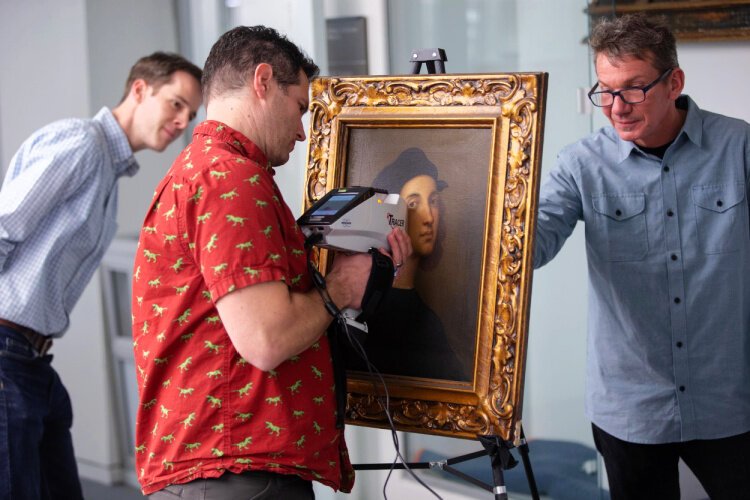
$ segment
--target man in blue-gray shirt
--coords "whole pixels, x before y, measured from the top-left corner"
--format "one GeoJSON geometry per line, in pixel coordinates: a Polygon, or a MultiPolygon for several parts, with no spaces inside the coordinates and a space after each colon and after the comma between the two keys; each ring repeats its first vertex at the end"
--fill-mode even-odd
{"type": "Polygon", "coordinates": [[[48,354],[53,338],[60,338],[67,329],[71,311],[100,262],[116,231],[117,183],[122,176],[133,176],[139,168],[132,153],[145,149],[161,151],[181,135],[201,104],[201,69],[178,55],[158,52],[140,59],[131,69],[122,101],[112,110],[104,106],[92,120],[71,119],[54,122],[31,135],[13,157],[0,193],[0,499],[78,499],[82,497],[71,439],[72,411],[68,394],[50,363],[52,356],[48,354]]]}
{"type": "Polygon", "coordinates": [[[750,230],[747,195],[750,177],[750,124],[702,110],[682,92],[685,76],[678,64],[674,36],[665,26],[636,14],[597,24],[590,37],[598,81],[588,96],[612,124],[561,151],[555,167],[541,189],[534,266],[541,267],[555,256],[579,220],[584,220],[589,282],[589,321],[586,414],[591,419],[596,446],[603,456],[613,499],[679,499],[678,462],[679,457],[692,469],[712,499],[750,499],[750,230]]]}

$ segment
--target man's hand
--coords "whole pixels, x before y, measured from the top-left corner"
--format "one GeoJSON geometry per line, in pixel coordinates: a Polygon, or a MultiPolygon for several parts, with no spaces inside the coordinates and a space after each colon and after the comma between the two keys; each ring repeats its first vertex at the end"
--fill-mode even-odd
{"type": "MultiPolygon", "coordinates": [[[[367,253],[347,254],[339,253],[335,256],[331,272],[325,277],[329,294],[336,305],[341,309],[349,308],[360,309],[362,300],[371,271],[372,257],[367,253]]],[[[411,239],[399,228],[394,228],[387,237],[391,249],[390,253],[384,248],[378,249],[384,254],[391,258],[397,271],[412,252],[411,239]]]]}
{"type": "Polygon", "coordinates": [[[408,257],[412,254],[413,250],[410,237],[405,232],[399,228],[394,228],[387,237],[391,250],[390,255],[383,247],[379,250],[386,255],[389,255],[393,261],[397,273],[408,257]]]}
{"type": "Polygon", "coordinates": [[[360,309],[362,299],[371,270],[372,258],[369,253],[357,253],[353,254],[337,253],[334,258],[331,272],[326,275],[326,287],[331,298],[339,309],[351,308],[360,309]]]}

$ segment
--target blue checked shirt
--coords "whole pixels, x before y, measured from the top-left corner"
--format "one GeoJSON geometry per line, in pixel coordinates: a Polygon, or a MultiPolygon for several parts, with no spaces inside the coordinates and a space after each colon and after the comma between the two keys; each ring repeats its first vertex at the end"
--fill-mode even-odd
{"type": "Polygon", "coordinates": [[[104,108],[92,119],[66,119],[51,124],[36,132],[24,142],[12,160],[0,193],[0,317],[28,327],[42,334],[60,337],[68,327],[70,313],[100,262],[116,231],[117,181],[123,175],[133,176],[139,170],[126,136],[109,109],[104,108]]]}
{"type": "Polygon", "coordinates": [[[641,151],[631,142],[622,141],[610,126],[560,151],[556,165],[541,189],[534,264],[539,268],[555,256],[579,220],[584,220],[589,282],[586,414],[596,425],[620,439],[637,443],[661,443],[727,437],[750,431],[750,230],[747,193],[750,176],[750,125],[742,121],[700,110],[688,96],[681,96],[677,105],[688,110],[684,126],[662,160],[641,151]]]}

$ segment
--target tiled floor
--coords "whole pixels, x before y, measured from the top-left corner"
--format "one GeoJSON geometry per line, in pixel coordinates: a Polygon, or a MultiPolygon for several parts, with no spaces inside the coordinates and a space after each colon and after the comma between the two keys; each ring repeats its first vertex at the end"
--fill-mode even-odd
{"type": "Polygon", "coordinates": [[[136,489],[125,485],[109,486],[89,480],[82,479],[82,484],[85,500],[143,500],[145,497],[136,489]]]}

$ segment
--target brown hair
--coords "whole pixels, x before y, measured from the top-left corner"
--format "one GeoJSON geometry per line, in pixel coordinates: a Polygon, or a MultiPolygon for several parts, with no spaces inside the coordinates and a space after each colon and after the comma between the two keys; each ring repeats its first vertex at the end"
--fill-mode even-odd
{"type": "Polygon", "coordinates": [[[677,55],[675,38],[663,18],[648,19],[643,13],[635,13],[611,19],[603,19],[595,25],[590,36],[589,44],[596,56],[603,54],[609,59],[620,59],[626,56],[631,56],[641,60],[648,60],[660,72],[679,66],[677,55]]]}
{"type": "Polygon", "coordinates": [[[223,34],[211,49],[205,64],[202,83],[205,104],[212,97],[237,90],[247,85],[248,80],[260,63],[268,63],[273,69],[274,78],[282,89],[289,85],[299,84],[299,71],[302,70],[309,79],[319,74],[319,67],[293,43],[273,29],[263,26],[239,26],[223,34]]]}
{"type": "Polygon", "coordinates": [[[144,80],[147,84],[157,89],[164,84],[169,82],[176,71],[183,71],[191,75],[200,83],[202,76],[202,70],[197,66],[178,54],[158,51],[150,55],[140,58],[132,67],[125,85],[125,90],[121,102],[126,99],[135,80],[140,79],[144,80]]]}

